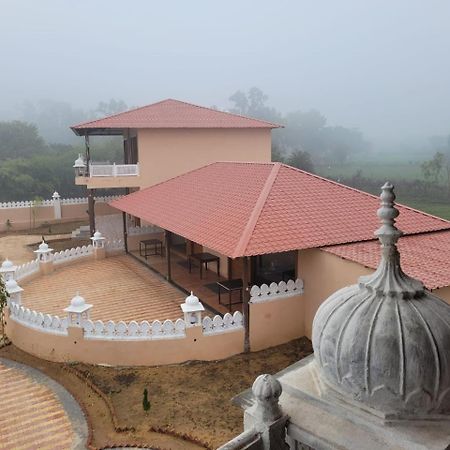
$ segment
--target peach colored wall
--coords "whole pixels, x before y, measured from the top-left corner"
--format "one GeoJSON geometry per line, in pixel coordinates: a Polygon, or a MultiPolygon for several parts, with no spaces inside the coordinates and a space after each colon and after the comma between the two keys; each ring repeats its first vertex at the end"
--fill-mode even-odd
{"type": "Polygon", "coordinates": [[[256,351],[282,344],[305,335],[304,324],[304,308],[305,302],[302,294],[294,296],[255,303],[250,303],[250,345],[252,351],[256,351]]]}
{"type": "Polygon", "coordinates": [[[119,176],[115,177],[109,176],[102,177],[75,177],[75,185],[85,186],[89,189],[99,189],[122,188],[127,188],[140,187],[142,182],[140,176],[119,176]]]}
{"type": "Polygon", "coordinates": [[[359,276],[368,274],[374,271],[365,267],[357,263],[343,259],[337,256],[318,249],[299,250],[298,273],[298,277],[304,281],[304,330],[307,337],[311,338],[312,324],[316,311],[323,301],[327,299],[330,295],[339,289],[356,283],[359,276]]]}
{"type": "Polygon", "coordinates": [[[437,296],[444,300],[448,303],[450,304],[450,287],[448,286],[445,287],[433,290],[432,293],[437,296]]]}
{"type": "Polygon", "coordinates": [[[138,130],[138,145],[141,187],[149,186],[172,177],[215,161],[271,161],[271,131],[267,129],[154,129],[150,130],[138,130]]]}
{"type": "MultiPolygon", "coordinates": [[[[0,208],[0,231],[6,231],[6,222],[9,218],[12,224],[12,230],[21,230],[28,229],[34,225],[39,226],[46,222],[50,224],[65,222],[73,220],[88,220],[88,216],[87,211],[88,207],[87,203],[83,204],[61,204],[61,219],[55,219],[54,210],[54,206],[40,206],[33,209],[29,207],[17,208],[0,208]],[[34,220],[33,217],[33,210],[34,212],[34,220]]],[[[96,202],[95,209],[97,215],[117,214],[119,211],[104,202],[96,202]]]]}
{"type": "Polygon", "coordinates": [[[46,360],[60,362],[76,361],[91,364],[106,364],[114,366],[134,366],[145,365],[149,366],[179,363],[191,360],[202,360],[206,361],[223,359],[242,352],[243,348],[244,331],[240,330],[212,335],[204,335],[200,327],[187,328],[185,338],[150,340],[119,340],[84,339],[82,328],[69,328],[69,336],[46,333],[25,326],[8,318],[6,330],[8,336],[15,345],[24,351],[46,360]]]}

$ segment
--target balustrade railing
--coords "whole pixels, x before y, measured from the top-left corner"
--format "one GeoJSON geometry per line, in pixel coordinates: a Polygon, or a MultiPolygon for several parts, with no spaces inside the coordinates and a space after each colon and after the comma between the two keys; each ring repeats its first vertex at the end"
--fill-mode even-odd
{"type": "Polygon", "coordinates": [[[250,291],[251,302],[254,303],[292,296],[302,294],[303,292],[303,281],[299,279],[294,280],[290,280],[287,282],[281,281],[278,283],[273,282],[269,285],[263,283],[261,286],[253,285],[250,291]]]}
{"type": "Polygon", "coordinates": [[[139,164],[91,164],[89,166],[89,177],[106,177],[129,176],[139,176],[139,164]]]}

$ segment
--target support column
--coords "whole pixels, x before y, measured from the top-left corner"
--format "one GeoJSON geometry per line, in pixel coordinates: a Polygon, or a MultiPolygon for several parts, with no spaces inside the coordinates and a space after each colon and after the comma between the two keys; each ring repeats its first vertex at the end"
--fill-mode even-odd
{"type": "Polygon", "coordinates": [[[88,206],[89,220],[90,232],[91,236],[94,234],[95,230],[95,190],[93,189],[88,189],[88,206]]]}
{"type": "Polygon", "coordinates": [[[249,330],[250,332],[249,303],[250,298],[249,281],[249,258],[244,256],[243,259],[242,271],[243,291],[243,319],[245,332],[244,341],[244,352],[246,353],[250,352],[250,337],[249,330]]]}
{"type": "Polygon", "coordinates": [[[171,270],[171,248],[172,234],[170,231],[166,230],[165,229],[166,248],[166,252],[167,272],[167,277],[166,277],[169,282],[172,281],[171,270]]]}
{"type": "Polygon", "coordinates": [[[123,228],[123,235],[125,252],[128,253],[128,245],[127,238],[128,240],[127,224],[127,220],[126,213],[124,212],[122,212],[123,228]]]}

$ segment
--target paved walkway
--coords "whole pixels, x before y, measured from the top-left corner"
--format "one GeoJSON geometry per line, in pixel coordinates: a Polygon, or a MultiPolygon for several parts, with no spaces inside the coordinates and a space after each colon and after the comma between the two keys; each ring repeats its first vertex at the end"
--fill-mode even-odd
{"type": "Polygon", "coordinates": [[[80,408],[71,395],[60,385],[35,369],[9,360],[0,359],[0,450],[81,450],[85,448],[88,432],[87,424],[80,408]]]}
{"type": "Polygon", "coordinates": [[[186,295],[162,279],[130,256],[122,255],[97,261],[93,260],[76,262],[68,266],[59,268],[51,275],[39,277],[23,285],[22,303],[27,307],[37,310],[43,313],[56,314],[61,317],[65,315],[63,311],[69,304],[72,297],[79,291],[80,295],[84,297],[87,303],[93,304],[91,315],[91,320],[137,321],[146,320],[150,321],[182,318],[180,304],[184,302],[186,295]]]}

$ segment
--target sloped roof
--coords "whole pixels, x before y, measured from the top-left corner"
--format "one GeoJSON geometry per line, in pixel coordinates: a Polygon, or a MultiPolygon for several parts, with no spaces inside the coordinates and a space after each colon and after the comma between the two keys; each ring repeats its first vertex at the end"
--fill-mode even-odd
{"type": "MultiPolygon", "coordinates": [[[[402,269],[409,275],[422,281],[428,289],[435,289],[446,286],[450,286],[450,263],[448,255],[450,254],[450,231],[440,231],[400,237],[398,244],[399,252],[400,252],[402,269]]],[[[325,251],[355,262],[370,268],[377,269],[380,260],[381,254],[380,244],[378,240],[354,243],[349,244],[330,246],[321,249],[325,251]]]]}
{"type": "MultiPolygon", "coordinates": [[[[379,206],[379,198],[280,163],[216,162],[113,201],[112,206],[233,258],[238,257],[279,252],[374,239],[374,231],[380,226],[375,212],[379,206]]],[[[399,228],[407,234],[446,229],[450,229],[450,222],[406,207],[398,205],[401,214],[398,221],[399,228]]]]}
{"type": "Polygon", "coordinates": [[[91,130],[120,130],[124,129],[161,128],[278,128],[282,126],[265,121],[216,110],[172,99],[168,99],[156,103],[141,107],[100,119],[79,124],[71,127],[74,132],[80,135],[91,130]]]}

